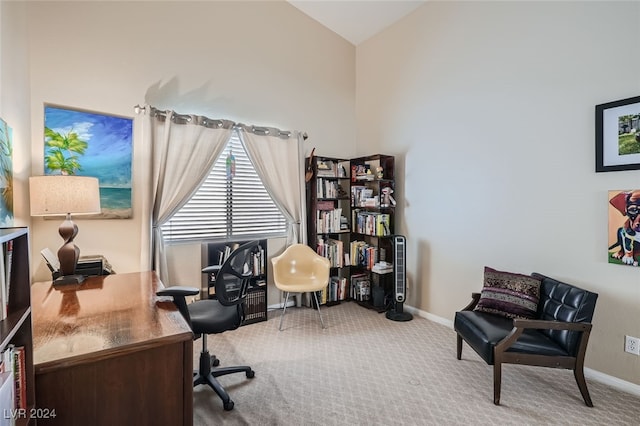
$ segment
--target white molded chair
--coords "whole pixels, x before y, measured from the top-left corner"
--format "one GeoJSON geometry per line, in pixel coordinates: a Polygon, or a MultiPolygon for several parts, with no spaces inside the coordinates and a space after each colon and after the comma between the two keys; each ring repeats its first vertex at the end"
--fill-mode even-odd
{"type": "Polygon", "coordinates": [[[325,328],[322,318],[316,292],[322,290],[328,286],[330,271],[330,260],[319,255],[311,248],[304,244],[293,244],[286,249],[283,253],[271,259],[273,267],[273,274],[275,286],[280,290],[286,293],[286,297],[280,321],[279,330],[282,330],[282,324],[286,311],[289,295],[291,292],[296,293],[301,293],[312,292],[315,299],[321,324],[323,329],[325,328]]]}

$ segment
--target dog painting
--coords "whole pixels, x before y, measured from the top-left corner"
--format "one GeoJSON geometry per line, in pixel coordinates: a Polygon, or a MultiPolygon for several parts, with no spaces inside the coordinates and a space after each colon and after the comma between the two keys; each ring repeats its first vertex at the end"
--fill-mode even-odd
{"type": "Polygon", "coordinates": [[[632,266],[638,266],[640,261],[640,189],[626,191],[609,191],[609,263],[613,263],[632,266]]]}

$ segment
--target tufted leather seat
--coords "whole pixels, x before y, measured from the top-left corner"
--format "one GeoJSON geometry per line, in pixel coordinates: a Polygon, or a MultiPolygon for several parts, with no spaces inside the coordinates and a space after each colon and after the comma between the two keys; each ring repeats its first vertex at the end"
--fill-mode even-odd
{"type": "Polygon", "coordinates": [[[583,371],[584,358],[597,298],[597,294],[534,272],[532,276],[541,279],[540,298],[538,309],[538,318],[530,320],[526,319],[511,319],[488,313],[473,311],[480,297],[480,293],[473,293],[471,303],[461,311],[455,313],[454,328],[457,334],[457,358],[461,360],[462,344],[463,340],[475,350],[486,363],[494,366],[494,403],[498,406],[500,398],[501,367],[502,363],[522,364],[572,369],[586,406],[592,406],[583,371]]]}

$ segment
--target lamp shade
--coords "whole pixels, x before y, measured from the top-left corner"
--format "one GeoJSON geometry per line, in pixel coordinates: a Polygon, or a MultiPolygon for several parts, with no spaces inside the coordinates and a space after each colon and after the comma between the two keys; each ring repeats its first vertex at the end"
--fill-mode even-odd
{"type": "Polygon", "coordinates": [[[99,182],[97,178],[84,176],[52,175],[34,176],[29,178],[30,196],[30,206],[31,216],[41,216],[75,214],[73,215],[101,213],[99,187],[99,182]]]}

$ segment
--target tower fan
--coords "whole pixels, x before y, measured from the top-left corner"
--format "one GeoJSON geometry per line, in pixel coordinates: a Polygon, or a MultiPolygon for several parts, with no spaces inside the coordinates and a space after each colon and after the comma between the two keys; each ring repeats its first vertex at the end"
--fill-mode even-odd
{"type": "Polygon", "coordinates": [[[403,305],[406,299],[406,267],[405,260],[406,241],[405,236],[397,235],[393,237],[393,256],[394,260],[393,264],[394,296],[393,307],[386,312],[386,317],[391,320],[398,321],[408,321],[412,319],[412,314],[408,312],[403,312],[403,305]]]}

